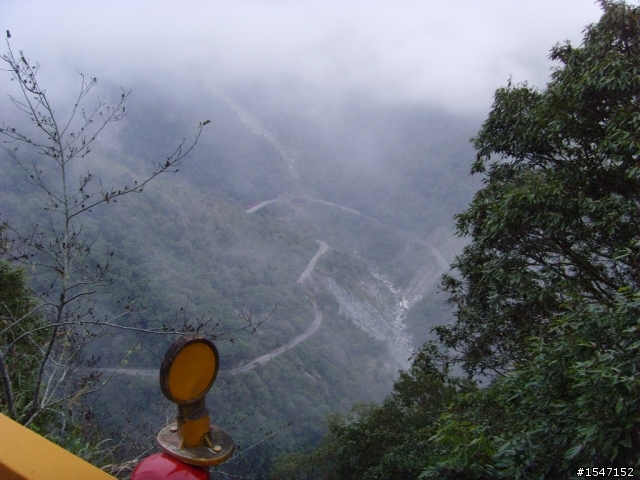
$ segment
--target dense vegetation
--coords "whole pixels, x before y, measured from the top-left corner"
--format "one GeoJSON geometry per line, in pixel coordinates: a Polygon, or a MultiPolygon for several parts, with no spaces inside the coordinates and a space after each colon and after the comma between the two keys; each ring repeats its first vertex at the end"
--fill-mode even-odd
{"type": "MultiPolygon", "coordinates": [[[[3,378],[0,384],[0,412],[18,420],[23,419],[32,407],[31,396],[37,385],[37,377],[42,351],[48,344],[47,323],[27,284],[26,272],[12,262],[2,259],[0,265],[0,369],[3,378]]],[[[74,416],[74,399],[70,402],[55,402],[39,415],[31,418],[26,423],[28,427],[54,441],[70,451],[96,463],[105,463],[110,457],[110,452],[104,452],[99,448],[103,438],[99,430],[95,429],[89,421],[81,421],[74,416]],[[67,419],[61,418],[59,413],[65,405],[70,415],[67,419]]],[[[0,255],[6,256],[4,229],[0,229],[0,237],[3,246],[0,250],[0,255]]],[[[59,392],[56,399],[65,398],[59,392]]]]}
{"type": "Polygon", "coordinates": [[[435,329],[440,343],[427,343],[382,405],[357,405],[349,415],[330,418],[330,433],[316,451],[280,458],[273,478],[378,479],[453,478],[573,478],[580,468],[627,468],[626,473],[640,464],[640,372],[640,262],[640,206],[638,195],[640,188],[640,8],[620,2],[602,1],[603,15],[599,23],[587,27],[581,47],[561,43],[551,50],[551,58],[560,62],[544,91],[510,83],[496,92],[493,108],[473,142],[478,154],[471,173],[485,173],[484,185],[464,212],[456,216],[458,233],[471,241],[454,263],[458,273],[444,278],[443,286],[454,308],[455,323],[435,329]],[[462,367],[464,378],[450,376],[454,365],[462,367]]]}
{"type": "MultiPolygon", "coordinates": [[[[17,268],[4,259],[0,264],[0,348],[0,361],[2,376],[0,395],[0,410],[9,412],[14,419],[20,417],[28,409],[29,399],[27,392],[32,391],[35,383],[35,377],[32,373],[38,369],[37,352],[39,347],[46,342],[45,332],[41,331],[32,336],[24,336],[23,333],[41,327],[44,323],[29,290],[26,285],[24,269],[17,268]],[[14,320],[20,318],[20,323],[14,320]],[[14,389],[17,395],[12,395],[14,389]],[[9,377],[10,382],[4,378],[9,377]]],[[[0,239],[3,244],[6,240],[3,234],[4,229],[0,229],[0,239]]]]}

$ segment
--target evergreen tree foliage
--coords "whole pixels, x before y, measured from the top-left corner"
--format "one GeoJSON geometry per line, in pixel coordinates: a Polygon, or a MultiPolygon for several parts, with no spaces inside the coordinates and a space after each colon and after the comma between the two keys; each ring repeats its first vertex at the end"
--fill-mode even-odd
{"type": "Polygon", "coordinates": [[[444,287],[456,309],[456,324],[436,330],[446,346],[460,352],[467,372],[503,372],[522,358],[527,338],[532,335],[548,336],[550,320],[561,311],[561,305],[571,301],[613,306],[619,287],[639,287],[640,232],[638,194],[640,183],[638,160],[640,120],[639,91],[640,32],[638,8],[621,3],[602,2],[604,13],[598,24],[587,27],[582,47],[560,44],[551,49],[551,58],[560,62],[544,92],[524,85],[510,85],[497,91],[493,107],[479,134],[472,140],[478,154],[471,173],[486,173],[485,184],[466,211],[456,216],[458,233],[472,240],[453,265],[461,275],[445,278],[444,287]]]}
{"type": "Polygon", "coordinates": [[[279,457],[271,477],[278,480],[309,479],[315,478],[364,480],[377,478],[414,479],[421,473],[423,465],[435,462],[439,458],[434,449],[432,427],[440,416],[459,395],[476,390],[475,382],[452,378],[439,371],[432,360],[433,351],[426,349],[415,357],[409,372],[401,372],[392,392],[381,406],[370,404],[356,404],[348,415],[329,415],[329,433],[317,450],[308,455],[296,454],[279,457]]]}
{"type": "Polygon", "coordinates": [[[434,445],[444,453],[437,461],[426,468],[420,478],[572,478],[581,467],[626,469],[628,473],[640,463],[640,410],[637,400],[640,390],[637,365],[640,358],[640,338],[638,334],[640,298],[638,294],[625,290],[616,296],[615,306],[611,308],[586,304],[572,308],[552,322],[550,329],[555,338],[551,341],[538,337],[529,338],[525,352],[531,359],[488,387],[460,397],[432,426],[434,445]]]}

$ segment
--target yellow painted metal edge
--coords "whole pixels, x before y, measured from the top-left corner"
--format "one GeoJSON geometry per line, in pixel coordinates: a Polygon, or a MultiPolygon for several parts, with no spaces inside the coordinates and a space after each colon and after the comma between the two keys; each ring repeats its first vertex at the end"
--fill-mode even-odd
{"type": "Polygon", "coordinates": [[[0,413],[0,479],[5,480],[114,480],[115,478],[37,434],[5,416],[0,413]]]}

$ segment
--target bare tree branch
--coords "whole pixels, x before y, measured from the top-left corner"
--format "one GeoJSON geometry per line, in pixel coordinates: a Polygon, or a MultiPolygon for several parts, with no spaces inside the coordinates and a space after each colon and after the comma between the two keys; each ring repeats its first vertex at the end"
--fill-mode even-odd
{"type": "Polygon", "coordinates": [[[110,283],[110,253],[106,260],[96,261],[92,255],[93,240],[84,231],[80,219],[95,208],[131,193],[141,193],[147,184],[163,173],[176,172],[181,161],[193,151],[208,120],[199,124],[191,142],[184,139],[166,159],[155,163],[150,175],[119,187],[107,187],[89,171],[75,179],[71,179],[71,167],[80,163],[91,152],[94,142],[107,126],[124,118],[130,91],[123,90],[113,105],[99,99],[90,108],[85,105],[98,80],[80,73],[79,87],[69,114],[63,119],[55,112],[46,91],[38,81],[39,63],[28,60],[24,53],[15,54],[7,38],[7,52],[0,57],[13,81],[18,85],[20,96],[10,96],[11,103],[27,118],[30,132],[2,122],[0,126],[1,147],[19,166],[26,182],[42,192],[44,210],[49,215],[46,226],[35,224],[24,231],[6,223],[0,224],[0,229],[4,228],[9,239],[2,251],[9,260],[17,262],[38,273],[43,280],[37,305],[18,314],[4,305],[0,325],[0,372],[7,413],[24,424],[30,424],[42,412],[54,410],[67,400],[78,399],[94,390],[89,384],[79,390],[68,386],[69,373],[89,342],[106,330],[139,332],[166,336],[194,330],[218,338],[242,331],[254,331],[261,322],[248,315],[246,324],[223,333],[212,320],[199,319],[194,323],[184,318],[181,323],[178,318],[159,328],[141,328],[126,322],[131,309],[111,317],[97,318],[94,296],[100,287],[110,283]],[[25,345],[29,345],[29,361],[38,365],[32,374],[31,388],[18,392],[11,369],[25,345]],[[25,157],[22,153],[22,147],[38,155],[25,157]],[[53,170],[57,173],[53,178],[48,172],[53,170]],[[15,401],[20,397],[20,409],[15,401]]]}

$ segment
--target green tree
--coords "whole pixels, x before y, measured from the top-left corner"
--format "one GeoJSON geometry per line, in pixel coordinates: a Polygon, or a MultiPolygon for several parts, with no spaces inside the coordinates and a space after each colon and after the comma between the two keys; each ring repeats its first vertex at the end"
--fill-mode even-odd
{"type": "MultiPolygon", "coordinates": [[[[33,391],[38,363],[38,350],[42,347],[47,338],[42,327],[46,324],[26,284],[25,271],[20,268],[14,268],[7,260],[0,260],[0,374],[2,378],[2,387],[0,391],[0,412],[15,418],[17,412],[23,411],[28,407],[29,399],[28,391],[33,391]],[[25,337],[24,332],[34,332],[25,337]]],[[[0,241],[5,242],[0,228],[0,241]]]]}
{"type": "Polygon", "coordinates": [[[617,295],[614,307],[585,304],[569,310],[554,320],[549,328],[555,337],[550,341],[537,337],[530,338],[524,351],[530,359],[488,387],[460,397],[432,426],[432,447],[442,453],[436,461],[426,465],[421,478],[535,478],[556,479],[572,478],[580,467],[632,469],[640,464],[640,407],[637,401],[640,391],[638,364],[640,360],[640,337],[638,330],[640,295],[629,290],[617,295]]]}
{"type": "Polygon", "coordinates": [[[472,173],[486,173],[484,188],[477,193],[469,208],[457,217],[458,232],[472,239],[454,264],[460,275],[445,277],[444,285],[456,310],[456,323],[435,329],[445,346],[456,350],[466,372],[498,374],[490,386],[459,399],[451,410],[439,419],[433,442],[443,453],[439,461],[424,470],[423,478],[566,478],[584,463],[597,467],[637,467],[640,417],[636,406],[638,393],[638,295],[640,276],[639,169],[640,139],[640,8],[621,2],[602,1],[603,14],[599,22],[586,28],[582,46],[558,45],[551,50],[551,58],[560,62],[543,92],[520,84],[498,89],[490,115],[473,141],[478,153],[472,173]]]}
{"type": "Polygon", "coordinates": [[[564,303],[586,303],[613,306],[619,287],[640,287],[640,207],[638,195],[640,184],[639,152],[640,148],[640,42],[639,9],[624,3],[601,1],[604,14],[599,22],[586,28],[583,45],[557,44],[549,57],[560,62],[543,92],[524,84],[499,89],[487,120],[473,142],[478,154],[471,173],[485,173],[484,185],[466,211],[456,216],[458,234],[472,240],[453,264],[459,275],[445,277],[444,286],[455,309],[456,323],[436,329],[446,347],[457,350],[467,372],[503,373],[523,358],[527,337],[552,335],[548,325],[564,303]]]}

